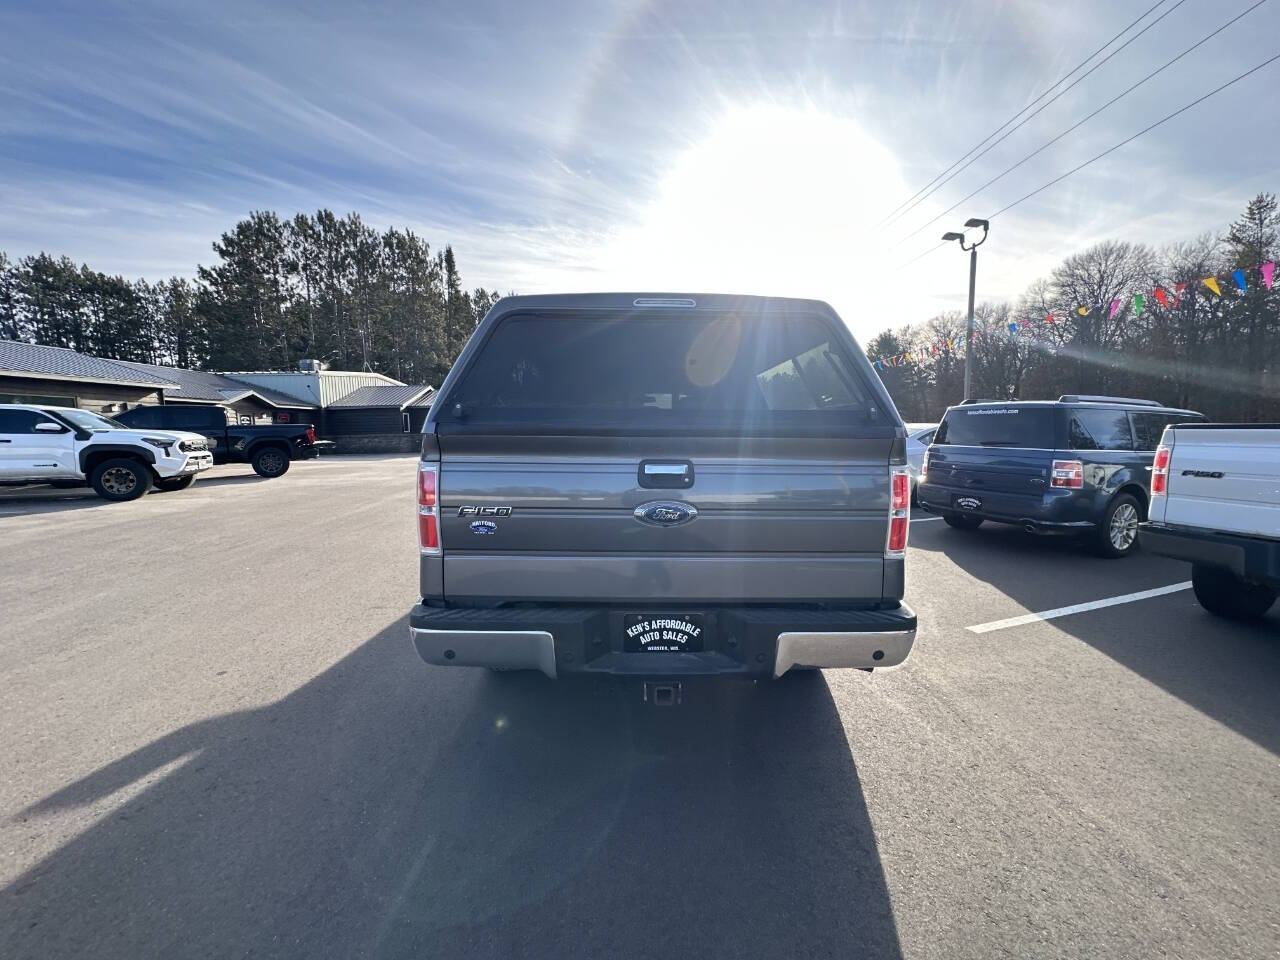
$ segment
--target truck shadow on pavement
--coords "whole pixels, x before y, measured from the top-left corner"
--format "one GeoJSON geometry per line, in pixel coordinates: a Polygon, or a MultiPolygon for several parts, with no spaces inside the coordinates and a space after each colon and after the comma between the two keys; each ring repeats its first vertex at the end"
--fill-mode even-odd
{"type": "MultiPolygon", "coordinates": [[[[1158,598],[1054,619],[1052,626],[1080,640],[1217,721],[1254,741],[1274,754],[1280,755],[1280,712],[1275,709],[1275,690],[1280,687],[1280,601],[1261,622],[1237,623],[1218,618],[1201,608],[1189,589],[1158,598]]],[[[1062,538],[1031,535],[1008,525],[985,525],[977,531],[952,530],[941,524],[929,524],[933,529],[911,540],[913,548],[940,551],[954,563],[1032,612],[1189,581],[1192,569],[1187,563],[1140,552],[1119,560],[1103,559],[1062,538]]]]}
{"type": "Polygon", "coordinates": [[[550,681],[535,675],[428,668],[413,655],[401,620],[292,693],[265,707],[216,717],[175,731],[40,800],[18,816],[34,832],[46,817],[71,821],[93,803],[93,823],[0,893],[0,956],[184,956],[414,957],[900,956],[899,942],[871,822],[837,708],[821,673],[797,674],[774,684],[688,687],[683,707],[645,707],[635,686],[550,681]],[[135,792],[116,806],[106,799],[128,786],[135,792]]]}

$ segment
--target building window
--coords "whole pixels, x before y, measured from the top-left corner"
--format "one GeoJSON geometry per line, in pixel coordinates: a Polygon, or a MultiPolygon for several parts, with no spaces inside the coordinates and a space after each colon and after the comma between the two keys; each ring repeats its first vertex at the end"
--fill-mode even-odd
{"type": "Polygon", "coordinates": [[[67,396],[51,396],[22,394],[0,393],[0,403],[13,404],[23,404],[68,407],[72,408],[77,407],[76,397],[67,396]]]}
{"type": "Polygon", "coordinates": [[[402,412],[402,432],[411,432],[410,415],[408,412],[402,412]]]}

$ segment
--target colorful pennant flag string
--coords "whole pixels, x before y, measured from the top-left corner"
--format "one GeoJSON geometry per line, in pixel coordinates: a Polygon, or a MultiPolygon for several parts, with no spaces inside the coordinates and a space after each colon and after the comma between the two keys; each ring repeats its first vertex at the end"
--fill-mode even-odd
{"type": "MultiPolygon", "coordinates": [[[[1239,292],[1243,294],[1248,293],[1248,271],[1255,268],[1259,271],[1264,289],[1270,291],[1274,285],[1276,262],[1267,262],[1248,268],[1234,269],[1224,276],[1230,276],[1239,292]]],[[[1175,309],[1179,306],[1188,287],[1188,282],[1179,282],[1174,285],[1173,295],[1163,286],[1155,286],[1149,296],[1164,309],[1175,309]]],[[[1221,275],[1202,278],[1199,282],[1216,296],[1222,297],[1221,275]]],[[[1132,306],[1135,318],[1140,317],[1144,309],[1150,304],[1146,293],[1137,293],[1132,296],[1132,306]]],[[[1109,320],[1115,320],[1126,301],[1124,297],[1116,297],[1110,303],[1107,315],[1109,320]]],[[[1087,305],[1080,305],[1073,308],[1075,313],[1082,317],[1088,316],[1094,308],[1087,305]]],[[[1044,317],[1044,324],[1055,324],[1057,317],[1051,312],[1044,317]]],[[[1018,326],[1017,322],[1008,324],[1010,332],[1017,332],[1018,326]]],[[[1025,328],[1030,326],[1029,321],[1023,320],[1021,326],[1025,328]]]]}

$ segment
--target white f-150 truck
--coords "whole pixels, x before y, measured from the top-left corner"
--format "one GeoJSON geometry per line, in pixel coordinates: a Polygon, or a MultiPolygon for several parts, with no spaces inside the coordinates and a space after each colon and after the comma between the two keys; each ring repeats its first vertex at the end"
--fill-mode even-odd
{"type": "Polygon", "coordinates": [[[1190,424],[1171,425],[1165,430],[1153,464],[1148,521],[1140,526],[1141,544],[1146,551],[1192,562],[1192,586],[1200,604],[1214,614],[1237,620],[1260,619],[1280,596],[1280,424],[1190,424]]]}
{"type": "Polygon", "coordinates": [[[139,498],[154,486],[162,492],[188,488],[198,474],[213,465],[206,438],[198,434],[168,430],[132,430],[113,420],[83,409],[16,404],[0,404],[0,485],[43,483],[59,486],[91,486],[103,500],[124,501],[139,498]]]}

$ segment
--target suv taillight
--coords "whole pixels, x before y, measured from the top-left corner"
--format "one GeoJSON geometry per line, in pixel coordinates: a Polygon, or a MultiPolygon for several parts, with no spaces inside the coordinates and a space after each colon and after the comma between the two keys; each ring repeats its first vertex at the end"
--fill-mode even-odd
{"type": "Polygon", "coordinates": [[[316,434],[313,426],[309,426],[305,432],[304,436],[307,443],[314,444],[316,440],[316,434]]]}
{"type": "Polygon", "coordinates": [[[927,475],[929,460],[929,450],[927,447],[922,458],[921,470],[920,473],[922,479],[927,475]]]}
{"type": "Polygon", "coordinates": [[[417,489],[417,496],[420,551],[425,554],[440,554],[438,488],[438,463],[421,463],[418,474],[417,489]]]}
{"type": "Polygon", "coordinates": [[[905,467],[893,467],[891,475],[891,501],[889,517],[889,528],[886,546],[886,556],[904,556],[907,541],[909,518],[910,487],[908,471],[905,467]]]}
{"type": "Polygon", "coordinates": [[[1168,474],[1168,469],[1171,457],[1171,449],[1165,446],[1158,446],[1154,459],[1150,493],[1154,496],[1163,496],[1167,494],[1168,474]]]}
{"type": "Polygon", "coordinates": [[[1050,486],[1056,488],[1079,489],[1083,487],[1083,462],[1076,460],[1054,460],[1052,465],[1050,486]]]}

